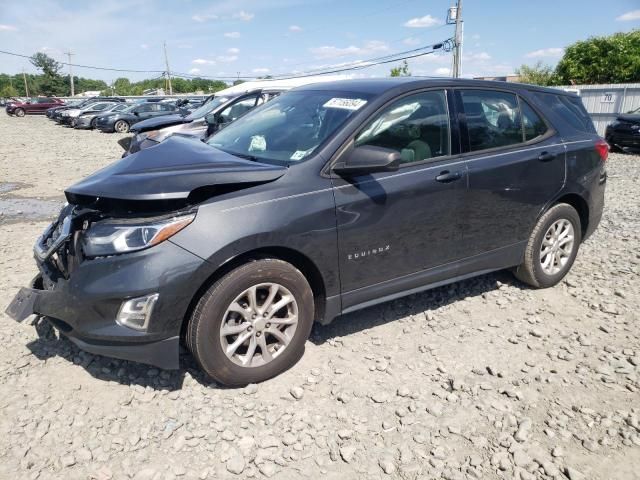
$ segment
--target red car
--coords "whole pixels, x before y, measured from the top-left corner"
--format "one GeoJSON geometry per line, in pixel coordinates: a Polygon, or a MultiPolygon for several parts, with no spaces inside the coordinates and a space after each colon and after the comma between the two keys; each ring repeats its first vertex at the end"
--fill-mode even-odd
{"type": "Polygon", "coordinates": [[[33,98],[25,102],[16,102],[7,104],[6,109],[7,114],[22,117],[26,114],[45,114],[47,109],[50,108],[64,105],[63,101],[57,98],[47,97],[40,97],[36,98],[33,98]]]}

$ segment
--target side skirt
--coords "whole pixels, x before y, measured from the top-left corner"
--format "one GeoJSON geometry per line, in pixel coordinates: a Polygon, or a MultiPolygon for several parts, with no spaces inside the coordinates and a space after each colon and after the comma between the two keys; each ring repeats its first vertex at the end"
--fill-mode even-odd
{"type": "Polygon", "coordinates": [[[519,265],[522,261],[526,245],[525,241],[461,260],[418,272],[363,288],[343,293],[340,300],[339,296],[327,298],[327,305],[325,317],[321,324],[329,324],[337,315],[348,313],[416,293],[488,273],[519,265]]]}

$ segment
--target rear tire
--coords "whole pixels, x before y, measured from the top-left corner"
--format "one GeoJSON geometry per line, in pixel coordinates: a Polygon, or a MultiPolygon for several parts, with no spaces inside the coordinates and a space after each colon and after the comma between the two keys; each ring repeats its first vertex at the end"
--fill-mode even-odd
{"type": "Polygon", "coordinates": [[[314,320],[314,297],[308,282],[302,273],[287,262],[274,259],[262,259],[247,263],[230,272],[216,282],[202,295],[195,308],[187,328],[186,341],[188,347],[204,372],[219,383],[228,386],[241,386],[251,383],[258,383],[273,377],[292,367],[301,357],[314,320]]]}
{"type": "Polygon", "coordinates": [[[114,124],[114,128],[115,132],[120,133],[128,133],[129,131],[130,126],[129,126],[128,122],[127,122],[123,120],[119,120],[114,124]]]}
{"type": "Polygon", "coordinates": [[[552,207],[539,219],[530,236],[525,252],[524,262],[515,269],[515,277],[535,288],[547,288],[555,285],[562,280],[571,268],[576,257],[582,238],[580,217],[576,211],[571,205],[560,203],[552,207]]]}
{"type": "Polygon", "coordinates": [[[25,110],[21,108],[17,108],[14,113],[16,117],[24,117],[25,115],[25,110]]]}

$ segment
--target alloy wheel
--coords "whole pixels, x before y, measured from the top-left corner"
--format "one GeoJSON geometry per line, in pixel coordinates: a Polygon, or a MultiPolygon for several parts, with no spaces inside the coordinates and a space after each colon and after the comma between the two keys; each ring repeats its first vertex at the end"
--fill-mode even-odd
{"type": "Polygon", "coordinates": [[[556,275],[566,266],[570,259],[573,251],[575,241],[574,228],[572,223],[566,219],[559,219],[552,224],[547,230],[543,238],[540,250],[540,255],[539,259],[542,270],[548,275],[556,275]]]}
{"type": "Polygon", "coordinates": [[[288,289],[278,283],[263,283],[248,288],[235,298],[226,310],[220,329],[220,341],[226,356],[235,364],[245,367],[256,367],[264,365],[276,358],[285,350],[293,338],[298,324],[298,305],[296,299],[288,289]]]}
{"type": "Polygon", "coordinates": [[[117,132],[122,133],[127,133],[128,131],[128,124],[124,121],[121,120],[116,122],[114,127],[117,132]]]}

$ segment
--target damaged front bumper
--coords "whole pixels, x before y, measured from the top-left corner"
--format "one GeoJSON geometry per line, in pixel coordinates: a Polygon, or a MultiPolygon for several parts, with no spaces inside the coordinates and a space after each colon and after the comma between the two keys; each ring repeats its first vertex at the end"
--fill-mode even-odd
{"type": "Polygon", "coordinates": [[[211,273],[206,262],[168,240],[148,249],[121,255],[91,259],[83,258],[77,247],[82,231],[77,229],[77,220],[71,215],[62,216],[47,229],[34,248],[35,257],[40,273],[28,288],[21,288],[5,312],[16,321],[23,321],[33,313],[46,317],[53,326],[83,350],[96,354],[153,365],[165,369],[177,369],[179,365],[179,337],[182,324],[195,291],[211,273]],[[144,332],[116,323],[120,307],[128,300],[148,294],[158,294],[158,299],[144,332]]]}

